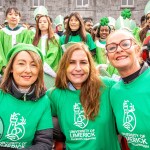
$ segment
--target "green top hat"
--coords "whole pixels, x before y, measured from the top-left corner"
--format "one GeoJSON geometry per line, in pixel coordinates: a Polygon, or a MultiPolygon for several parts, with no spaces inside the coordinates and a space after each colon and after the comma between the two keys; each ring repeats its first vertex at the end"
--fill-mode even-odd
{"type": "Polygon", "coordinates": [[[34,17],[36,20],[36,16],[39,15],[47,15],[48,17],[48,12],[46,8],[44,6],[41,6],[37,7],[34,11],[34,17]]]}
{"type": "Polygon", "coordinates": [[[118,29],[116,30],[121,29],[125,29],[131,32],[133,31],[136,26],[136,24],[134,20],[130,19],[131,15],[131,13],[130,9],[125,9],[121,12],[121,16],[119,16],[119,17],[116,21],[115,25],[115,29],[118,29]]]}
{"type": "Polygon", "coordinates": [[[148,1],[145,7],[144,12],[145,16],[150,13],[150,1],[148,1]]]}
{"type": "Polygon", "coordinates": [[[108,25],[110,26],[114,26],[115,27],[116,20],[112,17],[108,17],[109,21],[108,25]]]}
{"type": "Polygon", "coordinates": [[[64,25],[63,24],[64,19],[63,16],[59,15],[55,18],[54,23],[54,25],[57,26],[60,24],[64,25]]]}

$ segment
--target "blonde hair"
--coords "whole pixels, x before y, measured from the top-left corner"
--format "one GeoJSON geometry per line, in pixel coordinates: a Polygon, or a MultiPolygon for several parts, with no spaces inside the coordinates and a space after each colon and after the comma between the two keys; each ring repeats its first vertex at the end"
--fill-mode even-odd
{"type": "Polygon", "coordinates": [[[142,46],[140,42],[136,39],[132,33],[124,29],[125,30],[121,29],[119,30],[115,30],[114,32],[110,33],[106,40],[106,45],[107,45],[110,37],[114,34],[119,33],[123,33],[129,37],[137,46],[137,50],[140,54],[139,58],[138,58],[140,63],[144,62],[143,61],[141,55],[142,51],[141,46],[142,46]]]}
{"type": "Polygon", "coordinates": [[[82,50],[86,53],[89,63],[89,75],[86,81],[82,84],[81,89],[80,101],[83,107],[85,113],[85,117],[86,117],[89,119],[94,120],[97,115],[99,111],[100,99],[100,87],[102,86],[102,82],[99,78],[97,73],[93,59],[87,47],[84,43],[76,43],[69,47],[65,52],[60,62],[56,78],[55,85],[57,88],[64,89],[68,88],[68,84],[69,80],[67,77],[67,68],[69,65],[70,59],[74,51],[81,50],[82,50]]]}

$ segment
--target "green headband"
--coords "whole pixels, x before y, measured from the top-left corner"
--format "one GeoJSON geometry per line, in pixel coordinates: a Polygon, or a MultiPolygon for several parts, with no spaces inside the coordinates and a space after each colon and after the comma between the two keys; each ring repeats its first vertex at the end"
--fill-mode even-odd
{"type": "Polygon", "coordinates": [[[44,61],[44,59],[42,54],[39,48],[34,46],[34,45],[31,44],[19,43],[16,45],[8,52],[7,57],[7,64],[11,58],[17,53],[23,51],[32,51],[39,55],[43,63],[44,61]]]}
{"type": "Polygon", "coordinates": [[[100,26],[108,26],[109,20],[107,17],[104,17],[100,19],[100,26]]]}

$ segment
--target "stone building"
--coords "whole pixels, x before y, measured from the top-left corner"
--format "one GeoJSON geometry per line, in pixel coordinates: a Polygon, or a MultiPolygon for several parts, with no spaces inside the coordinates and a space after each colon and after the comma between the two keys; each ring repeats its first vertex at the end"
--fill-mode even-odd
{"type": "Polygon", "coordinates": [[[92,17],[94,23],[98,22],[101,17],[107,16],[111,16],[115,18],[116,19],[119,17],[120,13],[123,8],[130,8],[132,11],[132,19],[135,19],[138,24],[140,23],[140,19],[143,14],[144,16],[144,10],[145,6],[148,1],[149,0],[0,0],[0,21],[1,25],[4,21],[5,19],[5,12],[8,7],[16,7],[21,11],[22,17],[21,22],[29,23],[31,24],[35,24],[35,21],[33,15],[34,10],[37,6],[41,5],[45,5],[45,6],[48,10],[49,14],[52,18],[53,19],[58,15],[66,16],[66,15],[76,11],[80,13],[84,19],[85,18],[92,17]]]}

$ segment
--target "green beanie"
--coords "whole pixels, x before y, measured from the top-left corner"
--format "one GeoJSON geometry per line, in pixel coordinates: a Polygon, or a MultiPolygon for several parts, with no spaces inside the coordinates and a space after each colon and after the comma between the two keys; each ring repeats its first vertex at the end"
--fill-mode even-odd
{"type": "Polygon", "coordinates": [[[7,64],[11,58],[17,53],[23,51],[32,51],[39,55],[43,63],[44,61],[44,59],[42,54],[39,48],[34,46],[34,45],[31,44],[19,43],[17,44],[8,52],[7,57],[7,64]]]}

